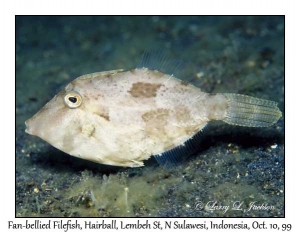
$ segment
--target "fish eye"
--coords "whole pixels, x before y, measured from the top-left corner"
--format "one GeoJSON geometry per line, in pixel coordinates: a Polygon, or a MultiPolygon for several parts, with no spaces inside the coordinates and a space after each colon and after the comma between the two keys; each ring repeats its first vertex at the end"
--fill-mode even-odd
{"type": "Polygon", "coordinates": [[[67,107],[72,109],[80,107],[80,106],[82,103],[82,99],[81,95],[77,92],[75,91],[70,91],[66,93],[64,97],[64,103],[65,103],[67,107]]]}

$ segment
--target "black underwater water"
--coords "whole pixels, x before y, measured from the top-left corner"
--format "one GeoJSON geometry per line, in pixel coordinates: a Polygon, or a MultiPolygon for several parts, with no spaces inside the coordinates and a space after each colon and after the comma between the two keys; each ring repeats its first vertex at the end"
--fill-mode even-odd
{"type": "Polygon", "coordinates": [[[201,16],[66,16],[16,16],[16,217],[28,216],[97,217],[121,216],[156,217],[235,217],[284,217],[284,18],[277,16],[201,16]],[[198,153],[185,160],[182,165],[170,171],[160,168],[154,159],[146,162],[146,166],[141,168],[121,168],[102,165],[74,158],[59,151],[37,138],[26,134],[24,122],[34,114],[62,88],[73,79],[84,74],[100,71],[118,69],[130,69],[136,67],[143,52],[152,49],[163,49],[172,60],[183,60],[184,65],[179,71],[180,78],[199,87],[205,92],[216,93],[221,92],[245,94],[278,102],[283,116],[275,125],[267,128],[251,128],[235,127],[217,122],[212,123],[204,130],[198,153]],[[231,209],[225,212],[218,210],[209,210],[213,203],[217,206],[231,206],[235,203],[242,203],[242,207],[247,210],[254,205],[271,207],[263,210],[236,211],[231,209]],[[202,209],[200,203],[204,204],[202,209]]]}

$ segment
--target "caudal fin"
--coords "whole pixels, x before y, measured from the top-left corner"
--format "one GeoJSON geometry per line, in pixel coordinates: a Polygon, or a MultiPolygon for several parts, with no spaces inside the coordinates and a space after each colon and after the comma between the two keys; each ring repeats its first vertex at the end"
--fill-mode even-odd
{"type": "Polygon", "coordinates": [[[228,101],[228,108],[226,112],[225,117],[223,121],[229,124],[242,126],[253,127],[267,127],[271,125],[275,124],[282,115],[282,114],[278,107],[276,102],[271,101],[238,94],[224,94],[224,95],[228,101]]]}

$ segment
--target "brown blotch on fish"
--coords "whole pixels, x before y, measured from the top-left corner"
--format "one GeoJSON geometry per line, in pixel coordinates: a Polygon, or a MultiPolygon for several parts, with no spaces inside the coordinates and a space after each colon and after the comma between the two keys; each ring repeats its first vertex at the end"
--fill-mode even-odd
{"type": "Polygon", "coordinates": [[[110,121],[109,116],[110,115],[104,114],[99,114],[99,116],[107,120],[108,121],[110,121]]]}
{"type": "Polygon", "coordinates": [[[149,98],[152,97],[156,97],[157,93],[157,90],[163,85],[161,84],[155,84],[151,83],[137,82],[138,83],[133,83],[131,89],[127,92],[129,93],[134,97],[138,98],[139,97],[149,98]]]}
{"type": "Polygon", "coordinates": [[[103,111],[100,112],[102,113],[94,112],[94,114],[100,117],[105,119],[106,121],[110,121],[110,119],[108,114],[109,113],[105,111],[101,112],[103,111]]]}
{"type": "Polygon", "coordinates": [[[165,109],[162,109],[160,108],[158,109],[154,111],[154,110],[147,112],[142,115],[143,120],[147,123],[155,121],[155,123],[158,123],[157,127],[165,123],[167,120],[169,116],[169,110],[165,109]]]}
{"type": "Polygon", "coordinates": [[[167,124],[170,114],[169,115],[169,110],[165,109],[158,109],[156,110],[154,112],[154,110],[147,112],[142,115],[142,118],[146,124],[146,125],[145,129],[148,135],[153,138],[163,138],[166,134],[165,127],[167,124]]]}
{"type": "Polygon", "coordinates": [[[185,81],[181,81],[180,84],[184,86],[188,86],[189,84],[189,83],[185,81]]]}
{"type": "Polygon", "coordinates": [[[94,125],[90,124],[85,124],[87,125],[83,125],[81,129],[81,133],[86,136],[89,137],[93,136],[94,132],[95,134],[95,129],[94,125]]]}
{"type": "Polygon", "coordinates": [[[191,119],[189,107],[188,109],[187,107],[183,105],[178,105],[180,106],[175,107],[175,116],[179,123],[180,122],[187,122],[191,119]]]}

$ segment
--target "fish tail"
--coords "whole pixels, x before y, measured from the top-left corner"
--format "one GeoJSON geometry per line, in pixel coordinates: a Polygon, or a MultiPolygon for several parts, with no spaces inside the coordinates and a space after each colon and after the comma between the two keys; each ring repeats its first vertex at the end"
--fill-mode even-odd
{"type": "Polygon", "coordinates": [[[224,95],[228,102],[228,107],[225,114],[223,121],[229,124],[234,125],[252,127],[267,127],[275,124],[282,115],[282,114],[278,107],[276,102],[271,101],[238,94],[224,94],[224,95]]]}

